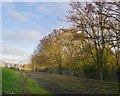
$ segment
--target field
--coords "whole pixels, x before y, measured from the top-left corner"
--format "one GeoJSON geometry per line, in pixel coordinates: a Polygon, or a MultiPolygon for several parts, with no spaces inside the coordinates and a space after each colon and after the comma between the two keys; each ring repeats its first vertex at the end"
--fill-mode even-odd
{"type": "Polygon", "coordinates": [[[41,87],[36,81],[31,79],[27,77],[27,75],[19,71],[13,69],[3,68],[2,69],[2,94],[47,94],[47,91],[42,88],[41,87]]]}
{"type": "Polygon", "coordinates": [[[39,72],[33,72],[27,71],[23,72],[12,69],[4,68],[2,68],[2,94],[118,94],[119,90],[118,83],[116,82],[103,81],[99,80],[90,79],[86,79],[78,77],[72,76],[63,75],[51,73],[39,72]]]}

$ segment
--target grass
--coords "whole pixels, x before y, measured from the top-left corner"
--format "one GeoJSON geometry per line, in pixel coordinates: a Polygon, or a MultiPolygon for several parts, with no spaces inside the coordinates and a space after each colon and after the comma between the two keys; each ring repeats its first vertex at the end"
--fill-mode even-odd
{"type": "MultiPolygon", "coordinates": [[[[46,82],[50,82],[52,87],[55,84],[59,86],[61,86],[59,87],[66,90],[70,90],[72,92],[83,94],[96,94],[94,93],[101,94],[118,94],[118,90],[120,89],[118,86],[120,84],[113,82],[105,81],[89,79],[84,79],[79,77],[69,76],[61,75],[57,74],[43,73],[39,73],[41,74],[36,74],[37,77],[42,79],[46,82]]],[[[51,94],[43,88],[42,87],[38,82],[34,80],[29,78],[27,75],[27,74],[21,72],[13,69],[3,68],[2,69],[2,93],[5,94],[22,94],[23,88],[23,86],[21,80],[23,80],[25,84],[25,86],[24,86],[28,93],[35,94],[51,94]]]]}
{"type": "MultiPolygon", "coordinates": [[[[118,84],[118,83],[106,81],[99,80],[89,79],[79,78],[75,77],[77,78],[71,77],[69,79],[65,77],[62,77],[62,79],[67,79],[62,81],[64,82],[60,83],[58,81],[58,85],[64,88],[70,89],[71,88],[76,91],[78,91],[83,94],[87,94],[85,93],[90,94],[118,94],[118,89],[119,91],[118,84]]],[[[55,83],[57,83],[56,81],[55,83]]]]}
{"type": "Polygon", "coordinates": [[[42,88],[43,87],[39,85],[39,83],[32,79],[28,78],[29,77],[25,74],[24,73],[26,80],[26,84],[28,92],[30,92],[32,94],[48,94],[48,90],[47,92],[46,90],[42,88]]]}
{"type": "Polygon", "coordinates": [[[27,83],[28,91],[32,93],[30,94],[48,94],[48,91],[45,90],[38,84],[39,83],[34,80],[28,78],[27,81],[27,83]]]}
{"type": "Polygon", "coordinates": [[[2,92],[2,68],[0,66],[0,96],[1,96],[2,92]]]}
{"type": "Polygon", "coordinates": [[[55,84],[59,86],[63,89],[71,90],[71,92],[74,92],[82,94],[118,94],[120,87],[119,88],[119,83],[117,82],[104,81],[100,80],[89,79],[79,78],[81,77],[68,76],[56,74],[44,73],[40,73],[39,76],[41,78],[44,80],[51,82],[53,84],[55,84]]]}
{"type": "Polygon", "coordinates": [[[23,87],[22,86],[21,78],[25,80],[24,83],[25,81],[25,86],[24,86],[26,89],[28,93],[35,94],[48,94],[48,92],[44,89],[34,80],[29,78],[26,74],[19,71],[13,69],[3,68],[2,69],[2,94],[23,94],[22,91],[23,87]],[[22,76],[24,77],[21,77],[22,76]]]}
{"type": "Polygon", "coordinates": [[[22,93],[20,79],[20,74],[22,74],[18,71],[13,70],[6,68],[2,68],[2,93],[5,94],[18,94],[22,93]]]}

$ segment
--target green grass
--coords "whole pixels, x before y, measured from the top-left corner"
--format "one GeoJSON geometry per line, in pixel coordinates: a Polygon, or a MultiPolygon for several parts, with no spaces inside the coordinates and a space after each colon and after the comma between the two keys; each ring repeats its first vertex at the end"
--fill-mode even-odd
{"type": "Polygon", "coordinates": [[[5,94],[13,94],[11,93],[15,94],[19,94],[23,91],[21,89],[20,76],[21,73],[18,71],[13,70],[6,68],[2,68],[2,93],[5,94]]]}
{"type": "Polygon", "coordinates": [[[47,91],[40,86],[39,83],[34,80],[29,78],[26,76],[26,83],[28,91],[29,92],[32,94],[48,94],[48,91],[47,91]]]}
{"type": "Polygon", "coordinates": [[[22,86],[21,79],[25,78],[24,79],[26,83],[25,84],[26,86],[25,87],[28,93],[35,94],[48,94],[48,92],[39,85],[35,80],[31,79],[24,73],[24,74],[21,72],[13,69],[3,68],[2,69],[2,94],[22,94],[22,86]],[[23,76],[22,78],[20,77],[23,76]]]}
{"type": "Polygon", "coordinates": [[[72,91],[75,92],[82,94],[118,94],[120,87],[119,88],[119,83],[117,82],[113,82],[100,80],[88,79],[77,77],[72,76],[68,76],[56,74],[45,73],[41,73],[40,75],[39,73],[39,77],[43,79],[44,80],[51,82],[51,84],[55,84],[59,86],[63,89],[71,90],[72,93],[72,91]]]}
{"type": "Polygon", "coordinates": [[[2,92],[2,68],[0,66],[0,96],[1,96],[2,92]]]}
{"type": "MultiPolygon", "coordinates": [[[[118,83],[106,81],[97,80],[91,79],[76,78],[72,78],[72,77],[68,79],[69,78],[63,77],[62,80],[63,78],[68,80],[64,81],[66,80],[63,80],[62,83],[59,83],[58,81],[58,85],[64,88],[68,89],[73,88],[71,89],[77,91],[77,89],[80,93],[84,94],[88,93],[86,94],[96,94],[94,93],[101,94],[118,94],[118,89],[119,91],[118,84],[118,83]]],[[[57,83],[57,82],[53,81],[56,83],[57,83]]]]}
{"type": "MultiPolygon", "coordinates": [[[[71,90],[71,92],[74,92],[82,94],[96,94],[94,93],[101,94],[118,94],[118,89],[120,89],[120,87],[118,87],[119,83],[115,82],[103,81],[99,80],[87,79],[80,78],[72,76],[67,76],[56,74],[42,73],[35,75],[37,76],[47,82],[47,81],[51,83],[51,86],[55,84],[59,86],[63,89],[71,90]]],[[[51,94],[43,88],[42,87],[38,82],[34,80],[29,78],[26,74],[16,70],[6,68],[2,68],[2,93],[7,94],[15,93],[16,94],[22,94],[22,89],[23,89],[21,81],[21,78],[24,82],[25,80],[25,89],[26,89],[28,93],[35,94],[51,94]]]]}

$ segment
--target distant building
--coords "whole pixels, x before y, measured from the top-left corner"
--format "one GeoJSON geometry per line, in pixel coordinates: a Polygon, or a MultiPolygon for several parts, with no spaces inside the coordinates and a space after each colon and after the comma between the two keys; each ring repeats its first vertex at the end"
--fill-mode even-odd
{"type": "Polygon", "coordinates": [[[0,65],[1,67],[5,67],[6,64],[7,63],[1,60],[0,61],[0,65]]]}

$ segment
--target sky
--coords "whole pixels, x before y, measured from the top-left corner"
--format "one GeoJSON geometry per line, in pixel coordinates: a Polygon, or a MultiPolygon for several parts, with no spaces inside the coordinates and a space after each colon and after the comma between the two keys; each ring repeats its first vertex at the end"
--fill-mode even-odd
{"type": "Polygon", "coordinates": [[[70,7],[68,2],[2,2],[2,5],[0,2],[0,7],[2,10],[0,11],[2,15],[0,15],[0,21],[3,23],[0,23],[0,27],[1,25],[2,27],[0,31],[0,49],[2,49],[2,54],[0,54],[0,57],[5,60],[9,60],[14,61],[18,60],[18,62],[22,62],[20,61],[26,62],[29,60],[31,55],[36,48],[40,39],[48,34],[52,32],[53,29],[62,27],[67,28],[71,26],[71,24],[66,22],[60,21],[63,19],[64,20],[70,7]],[[59,20],[60,18],[61,20],[59,20]]]}
{"type": "MultiPolygon", "coordinates": [[[[26,62],[30,60],[31,55],[36,48],[40,39],[48,34],[52,32],[53,29],[58,28],[65,27],[63,28],[68,28],[72,25],[69,23],[63,22],[60,20],[58,19],[62,19],[64,20],[68,10],[70,9],[69,2],[73,0],[0,0],[0,59],[3,58],[1,59],[12,61],[12,62],[17,60],[19,62],[24,61],[22,62],[26,62]]],[[[89,0],[76,0],[79,1],[83,2],[87,1],[91,1],[89,0]]],[[[115,0],[111,0],[113,1],[115,0]]]]}

